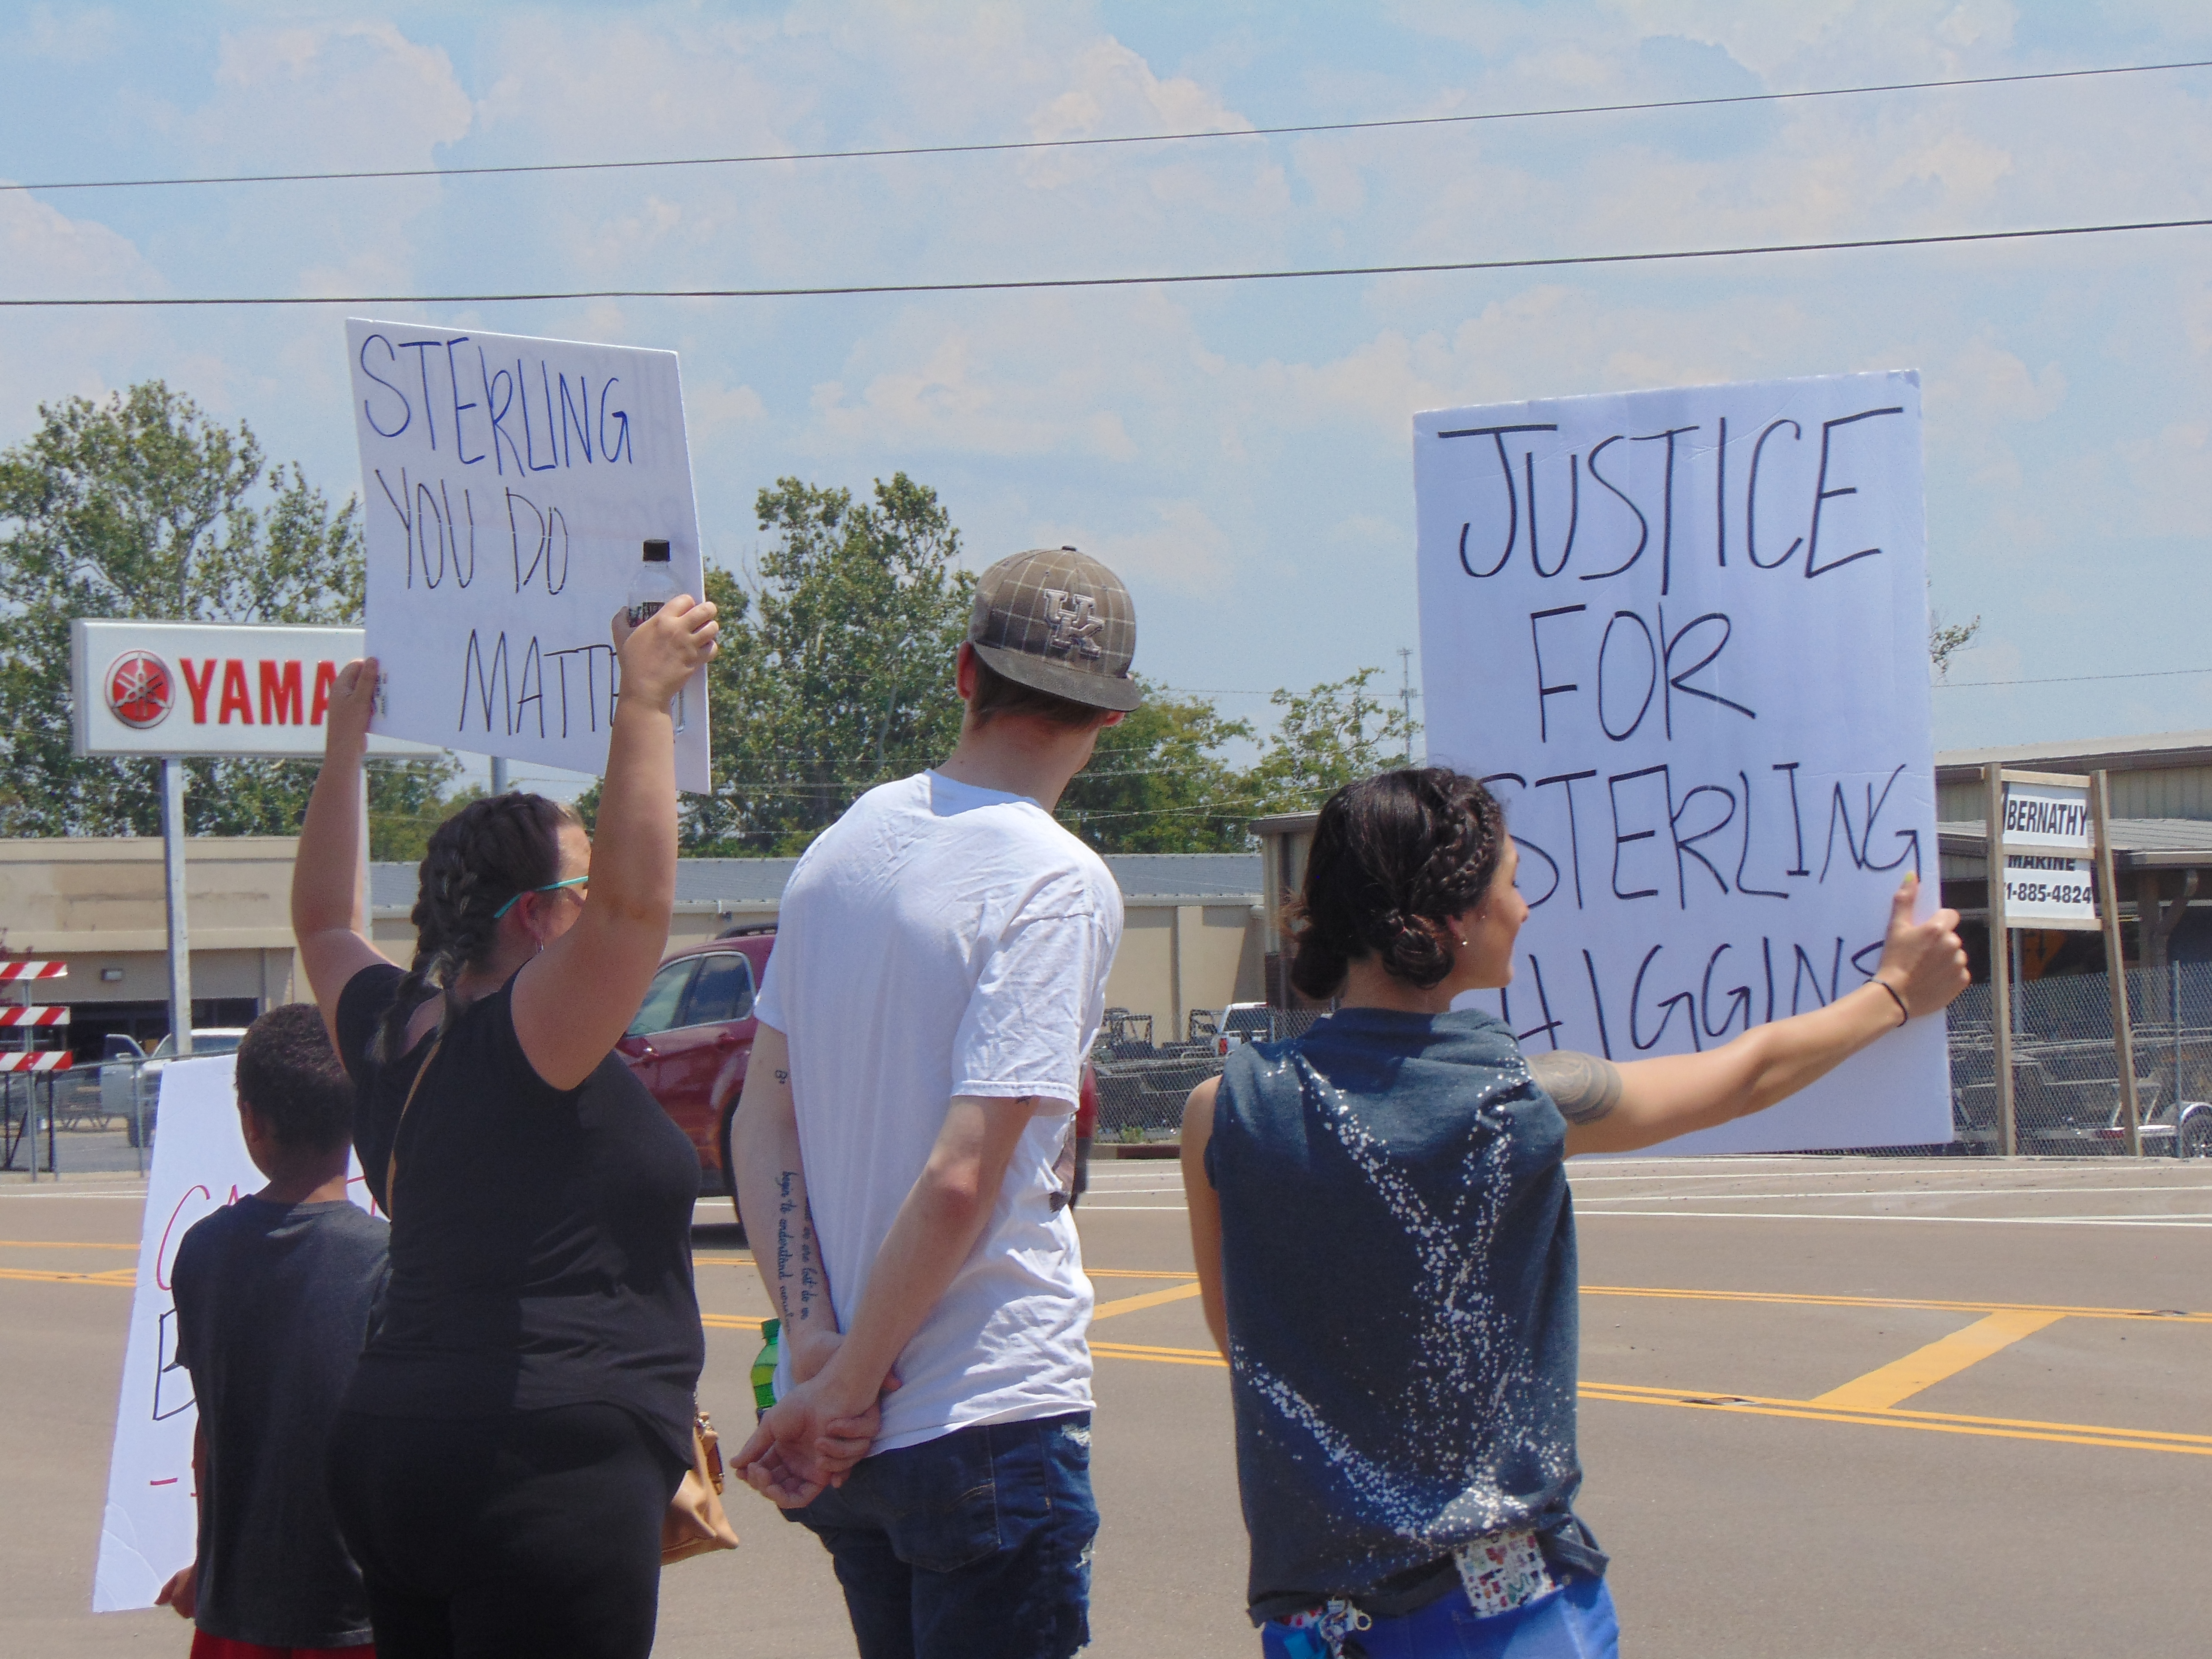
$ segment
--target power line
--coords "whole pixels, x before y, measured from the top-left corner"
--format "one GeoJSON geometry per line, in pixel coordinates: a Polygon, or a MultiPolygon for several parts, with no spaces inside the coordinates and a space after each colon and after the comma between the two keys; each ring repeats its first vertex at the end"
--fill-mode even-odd
{"type": "Polygon", "coordinates": [[[2180,71],[2212,66],[2212,60],[2192,61],[1644,101],[1474,112],[1464,114],[1085,137],[605,161],[73,180],[0,185],[0,192],[181,187],[279,183],[465,178],[752,165],[763,163],[923,157],[1143,145],[1425,127],[1759,104],[2180,71]]]}
{"type": "Polygon", "coordinates": [[[1358,276],[1442,274],[1692,261],[1764,255],[1969,245],[2212,227],[2211,217],[1837,240],[1506,259],[1177,274],[742,289],[631,289],[396,295],[0,299],[0,309],[307,307],[419,305],[600,300],[720,300],[1000,292],[1228,283],[1358,276]]]}
{"type": "Polygon", "coordinates": [[[2062,677],[1951,682],[1947,680],[1936,682],[1934,689],[1961,689],[1985,686],[2005,686],[2129,680],[2154,678],[2169,678],[2212,673],[2212,667],[2166,671],[2153,671],[2062,677]]]}

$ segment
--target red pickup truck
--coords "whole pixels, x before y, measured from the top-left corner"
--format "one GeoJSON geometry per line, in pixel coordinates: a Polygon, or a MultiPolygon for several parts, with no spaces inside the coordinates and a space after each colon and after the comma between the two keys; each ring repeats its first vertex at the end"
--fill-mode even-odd
{"type": "MultiPolygon", "coordinates": [[[[669,955],[657,972],[635,1016],[616,1051],[696,1147],[702,1171],[702,1190],[725,1192],[741,1225],[735,1182],[731,1178],[731,1122],[742,1091],[757,1026],[753,1006],[775,943],[775,927],[771,924],[733,927],[710,941],[684,947],[669,955]]],[[[1083,1075],[1073,1188],[1079,1196],[1084,1189],[1098,1105],[1096,1077],[1086,1063],[1083,1075]]]]}

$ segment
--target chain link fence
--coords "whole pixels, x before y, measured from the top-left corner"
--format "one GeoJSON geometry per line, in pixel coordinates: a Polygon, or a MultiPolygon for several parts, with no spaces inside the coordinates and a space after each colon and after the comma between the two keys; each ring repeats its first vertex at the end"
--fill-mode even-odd
{"type": "MultiPolygon", "coordinates": [[[[2124,1153],[2108,975],[2100,973],[2041,978],[2014,986],[2012,1000],[2014,1116],[2018,1150],[2024,1154],[2083,1156],[2124,1153]]],[[[2126,972],[2142,1148],[2147,1155],[2212,1156],[2212,963],[2188,963],[2126,972]]],[[[1980,983],[1969,988],[1948,1012],[1954,1145],[1944,1152],[1987,1154],[1998,1151],[1999,1132],[1991,988],[1980,983]]],[[[1917,1149],[1887,1149],[1890,1155],[1909,1155],[1917,1149]]]]}
{"type": "Polygon", "coordinates": [[[40,1176],[61,1173],[144,1173],[154,1132],[160,1063],[133,1057],[80,1063],[68,1069],[41,1073],[0,1073],[0,1170],[40,1176]]]}
{"type": "MultiPolygon", "coordinates": [[[[2013,1010],[2016,1139],[2020,1153],[2051,1156],[2122,1155],[2124,1150],[2107,976],[2102,972],[2042,978],[2014,987],[2013,1010]]],[[[2187,963],[2127,973],[2142,1151],[2148,1156],[2212,1157],[2212,963],[2187,963]]],[[[1189,1091],[1221,1071],[1224,1053],[1213,1014],[1194,1010],[1181,1039],[1156,1042],[1151,1017],[1111,1009],[1091,1054],[1100,1092],[1099,1139],[1110,1141],[1174,1139],[1189,1091]]],[[[1948,1144],[1866,1149],[1883,1158],[1993,1155],[2000,1149],[1990,987],[1972,986],[1948,1011],[1954,1140],[1948,1144]]],[[[1304,1033],[1322,1011],[1231,1010],[1231,1037],[1275,1040],[1304,1033]]]]}

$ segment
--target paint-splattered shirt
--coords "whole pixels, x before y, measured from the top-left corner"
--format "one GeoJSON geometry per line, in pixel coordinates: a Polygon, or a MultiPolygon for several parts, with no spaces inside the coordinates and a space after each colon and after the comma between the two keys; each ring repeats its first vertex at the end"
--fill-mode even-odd
{"type": "Polygon", "coordinates": [[[1558,1565],[1599,1573],[1605,1561],[1570,1508],[1582,1476],[1576,1449],[1577,1267],[1562,1116],[1530,1075],[1510,1032],[1494,1018],[1473,1009],[1431,1017],[1365,1008],[1341,1010],[1295,1040],[1232,1054],[1219,1090],[1206,1168],[1219,1198],[1241,1493],[1251,1544],[1249,1602],[1255,1624],[1340,1595],[1388,1601],[1427,1583],[1458,1546],[1500,1529],[1534,1528],[1558,1565]]]}

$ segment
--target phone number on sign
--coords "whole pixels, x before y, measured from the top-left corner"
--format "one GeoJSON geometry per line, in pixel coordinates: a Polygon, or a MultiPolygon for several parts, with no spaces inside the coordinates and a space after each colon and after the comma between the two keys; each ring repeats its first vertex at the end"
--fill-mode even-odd
{"type": "Polygon", "coordinates": [[[2094,903],[2094,888],[2088,884],[2018,882],[2008,879],[2005,884],[2005,896],[2007,903],[2021,903],[2088,906],[2094,903]]]}

